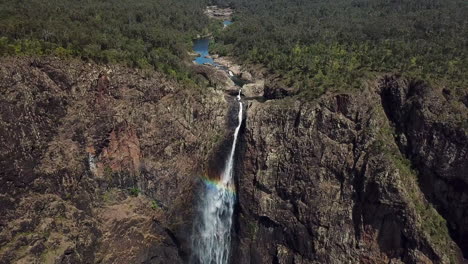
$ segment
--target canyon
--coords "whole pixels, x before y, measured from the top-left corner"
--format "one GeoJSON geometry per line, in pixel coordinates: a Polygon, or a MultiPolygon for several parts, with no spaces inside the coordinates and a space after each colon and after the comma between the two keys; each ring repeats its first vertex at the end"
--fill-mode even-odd
{"type": "Polygon", "coordinates": [[[0,174],[0,264],[112,264],[248,264],[356,264],[468,264],[468,62],[466,58],[467,6],[462,0],[434,1],[346,1],[218,0],[62,1],[34,1],[24,6],[21,1],[7,0],[0,2],[0,174]]]}
{"type": "MultiPolygon", "coordinates": [[[[238,124],[236,100],[226,83],[230,84],[228,75],[199,64],[197,70],[211,82],[210,88],[184,87],[158,73],[117,66],[102,66],[75,60],[65,61],[53,58],[1,58],[1,106],[0,263],[184,263],[189,261],[191,253],[191,237],[197,199],[203,184],[202,179],[220,175],[231,150],[232,136],[238,124]]],[[[467,256],[467,151],[467,95],[451,94],[449,90],[435,88],[419,81],[392,74],[384,74],[366,83],[361,90],[347,93],[329,93],[312,101],[306,101],[282,90],[261,73],[251,72],[254,82],[264,82],[256,96],[269,95],[265,100],[249,99],[245,102],[246,114],[240,129],[233,169],[236,194],[233,216],[231,263],[463,263],[463,255],[467,256]]]]}

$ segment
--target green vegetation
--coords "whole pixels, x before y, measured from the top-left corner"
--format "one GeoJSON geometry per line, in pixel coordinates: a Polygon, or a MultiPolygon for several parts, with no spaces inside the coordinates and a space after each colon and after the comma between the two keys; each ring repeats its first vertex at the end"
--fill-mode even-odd
{"type": "Polygon", "coordinates": [[[158,201],[152,200],[151,204],[151,208],[154,210],[160,209],[160,207],[157,202],[158,201]]]}
{"type": "Polygon", "coordinates": [[[141,190],[135,187],[132,188],[131,189],[130,187],[129,192],[131,196],[135,196],[135,197],[139,195],[141,192],[141,190]]]}
{"type": "MultiPolygon", "coordinates": [[[[409,199],[410,205],[415,211],[419,219],[416,220],[419,227],[427,236],[431,243],[435,244],[439,250],[448,253],[447,255],[453,257],[453,243],[450,237],[446,221],[425,198],[420,189],[418,182],[418,174],[416,170],[412,169],[411,162],[402,155],[395,145],[390,144],[387,142],[394,142],[395,135],[395,131],[393,127],[389,125],[383,125],[379,131],[379,139],[374,143],[373,148],[376,152],[381,153],[390,159],[399,172],[404,190],[409,199]]],[[[456,263],[456,261],[450,258],[449,263],[456,263]]]]}
{"type": "Polygon", "coordinates": [[[223,135],[222,131],[216,131],[214,135],[212,137],[212,146],[219,146],[222,142],[224,139],[224,133],[223,135]]]}
{"type": "Polygon", "coordinates": [[[424,79],[434,84],[456,89],[466,89],[468,77],[467,41],[468,27],[466,20],[468,13],[468,3],[463,0],[339,0],[332,1],[318,0],[270,0],[213,0],[217,5],[230,5],[236,9],[233,25],[216,35],[216,43],[212,46],[219,54],[236,56],[245,64],[262,64],[272,73],[280,76],[286,85],[299,87],[301,92],[306,95],[316,96],[328,90],[348,89],[361,86],[361,80],[368,78],[369,74],[388,72],[399,72],[409,76],[424,79]]]}
{"type": "MultiPolygon", "coordinates": [[[[419,223],[421,229],[429,238],[431,242],[435,244],[441,250],[446,253],[453,252],[453,248],[452,247],[453,243],[450,237],[446,221],[425,199],[422,195],[418,185],[418,175],[416,171],[411,168],[411,162],[400,155],[392,155],[393,161],[405,182],[404,185],[405,189],[411,200],[417,213],[420,218],[419,223]]],[[[456,263],[452,258],[449,263],[456,263]]],[[[448,254],[449,256],[454,254],[448,254]]]]}
{"type": "Polygon", "coordinates": [[[176,79],[191,82],[198,79],[187,64],[193,37],[214,33],[216,40],[211,47],[219,54],[237,56],[244,64],[261,64],[288,86],[296,86],[305,97],[314,98],[329,90],[337,90],[361,87],[361,81],[382,72],[398,72],[457,90],[466,89],[468,77],[467,41],[468,29],[468,4],[463,0],[339,0],[334,1],[282,0],[146,0],[136,1],[122,0],[52,1],[32,0],[25,1],[5,0],[0,3],[0,56],[15,55],[55,55],[61,57],[78,57],[84,60],[102,63],[119,63],[146,69],[157,69],[176,79]],[[222,31],[219,21],[210,21],[203,13],[207,4],[229,5],[235,8],[234,24],[222,31]]]}
{"type": "Polygon", "coordinates": [[[251,238],[254,239],[256,238],[258,230],[259,230],[259,226],[257,222],[253,221],[249,221],[248,224],[248,231],[250,235],[251,238]]]}
{"type": "Polygon", "coordinates": [[[104,169],[104,176],[107,180],[111,181],[109,180],[112,180],[113,171],[111,167],[110,166],[106,166],[104,169]]]}
{"type": "Polygon", "coordinates": [[[121,63],[134,67],[158,69],[178,79],[187,79],[190,73],[185,64],[189,57],[187,53],[191,48],[193,38],[198,33],[208,30],[209,23],[208,18],[202,14],[206,3],[202,0],[141,0],[137,1],[123,0],[89,0],[85,1],[63,0],[31,0],[25,1],[5,0],[0,3],[0,56],[11,55],[46,55],[50,54],[62,57],[78,57],[88,61],[94,61],[100,63],[121,63]]]}
{"type": "Polygon", "coordinates": [[[115,199],[115,194],[114,189],[109,189],[111,190],[106,190],[102,195],[102,201],[105,203],[110,203],[114,201],[115,199]]]}

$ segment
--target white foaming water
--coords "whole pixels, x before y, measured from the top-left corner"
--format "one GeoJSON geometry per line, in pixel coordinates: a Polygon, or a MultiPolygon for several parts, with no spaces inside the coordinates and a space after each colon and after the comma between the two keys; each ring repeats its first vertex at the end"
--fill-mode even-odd
{"type": "Polygon", "coordinates": [[[234,209],[235,197],[235,188],[233,180],[234,160],[235,151],[239,132],[242,123],[243,109],[243,105],[241,101],[240,90],[237,99],[239,104],[238,123],[234,133],[234,137],[230,153],[223,172],[219,181],[204,179],[205,187],[205,191],[201,196],[201,202],[198,209],[198,218],[194,225],[194,230],[192,236],[192,251],[191,263],[198,264],[227,264],[229,261],[231,238],[232,217],[234,209]]]}

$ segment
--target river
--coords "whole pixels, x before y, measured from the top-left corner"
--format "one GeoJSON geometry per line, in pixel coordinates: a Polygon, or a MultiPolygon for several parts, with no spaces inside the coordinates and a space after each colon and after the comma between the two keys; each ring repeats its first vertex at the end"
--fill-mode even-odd
{"type": "MultiPolygon", "coordinates": [[[[209,49],[210,37],[206,37],[204,38],[196,39],[194,42],[193,48],[194,52],[198,54],[198,58],[197,56],[194,61],[198,64],[206,64],[217,65],[211,57],[210,58],[209,49]]],[[[223,22],[224,28],[232,24],[233,22],[229,20],[224,20],[223,22]]]]}
{"type": "MultiPolygon", "coordinates": [[[[234,207],[236,200],[236,190],[234,182],[235,172],[235,161],[236,147],[243,118],[243,105],[241,95],[241,86],[239,86],[239,91],[236,99],[238,106],[237,124],[233,134],[232,143],[229,154],[226,158],[224,165],[224,169],[217,179],[205,178],[201,179],[203,183],[199,197],[192,235],[192,253],[190,262],[194,264],[229,264],[231,249],[231,232],[233,219],[234,207]]],[[[233,80],[235,76],[226,67],[217,64],[209,56],[209,38],[203,38],[195,41],[193,48],[199,55],[194,61],[199,64],[211,64],[220,70],[227,71],[233,80]]]]}
{"type": "Polygon", "coordinates": [[[209,46],[210,38],[202,38],[194,41],[193,50],[198,54],[198,58],[197,56],[194,61],[198,64],[205,64],[205,63],[214,65],[215,64],[212,58],[207,56],[209,56],[209,46]]]}

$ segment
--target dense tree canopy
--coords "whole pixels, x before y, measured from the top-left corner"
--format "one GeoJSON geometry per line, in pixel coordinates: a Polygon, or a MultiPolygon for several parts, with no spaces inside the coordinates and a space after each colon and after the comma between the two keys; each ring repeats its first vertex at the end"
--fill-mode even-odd
{"type": "Polygon", "coordinates": [[[182,63],[188,57],[187,53],[191,48],[192,38],[206,29],[209,20],[203,13],[206,3],[202,0],[137,0],[25,0],[5,0],[0,2],[0,55],[12,54],[19,55],[31,55],[54,54],[60,56],[77,56],[84,59],[104,63],[124,63],[130,66],[144,67],[153,67],[170,74],[182,78],[187,74],[182,63]]]}
{"type": "Polygon", "coordinates": [[[358,86],[361,79],[370,73],[395,71],[425,79],[444,86],[461,89],[467,88],[468,72],[467,47],[468,25],[468,3],[463,0],[282,0],[214,0],[213,4],[233,6],[236,10],[235,23],[218,35],[213,48],[221,54],[238,56],[244,63],[265,65],[271,72],[281,75],[286,84],[299,86],[306,93],[318,94],[328,89],[346,89],[353,86],[358,86]]]}
{"type": "Polygon", "coordinates": [[[286,85],[298,87],[303,93],[315,96],[331,89],[347,89],[360,86],[360,80],[371,74],[394,71],[418,77],[458,90],[467,88],[468,72],[467,45],[468,27],[468,3],[464,0],[238,0],[171,0],[5,0],[0,3],[0,55],[32,55],[53,54],[64,57],[72,56],[103,63],[123,63],[135,67],[159,69],[179,79],[186,79],[190,77],[185,63],[188,59],[187,51],[191,50],[192,39],[198,34],[215,33],[216,40],[213,49],[222,55],[233,55],[246,64],[261,64],[282,80],[286,85]],[[202,12],[208,3],[235,7],[235,23],[225,30],[216,30],[202,12]]]}

